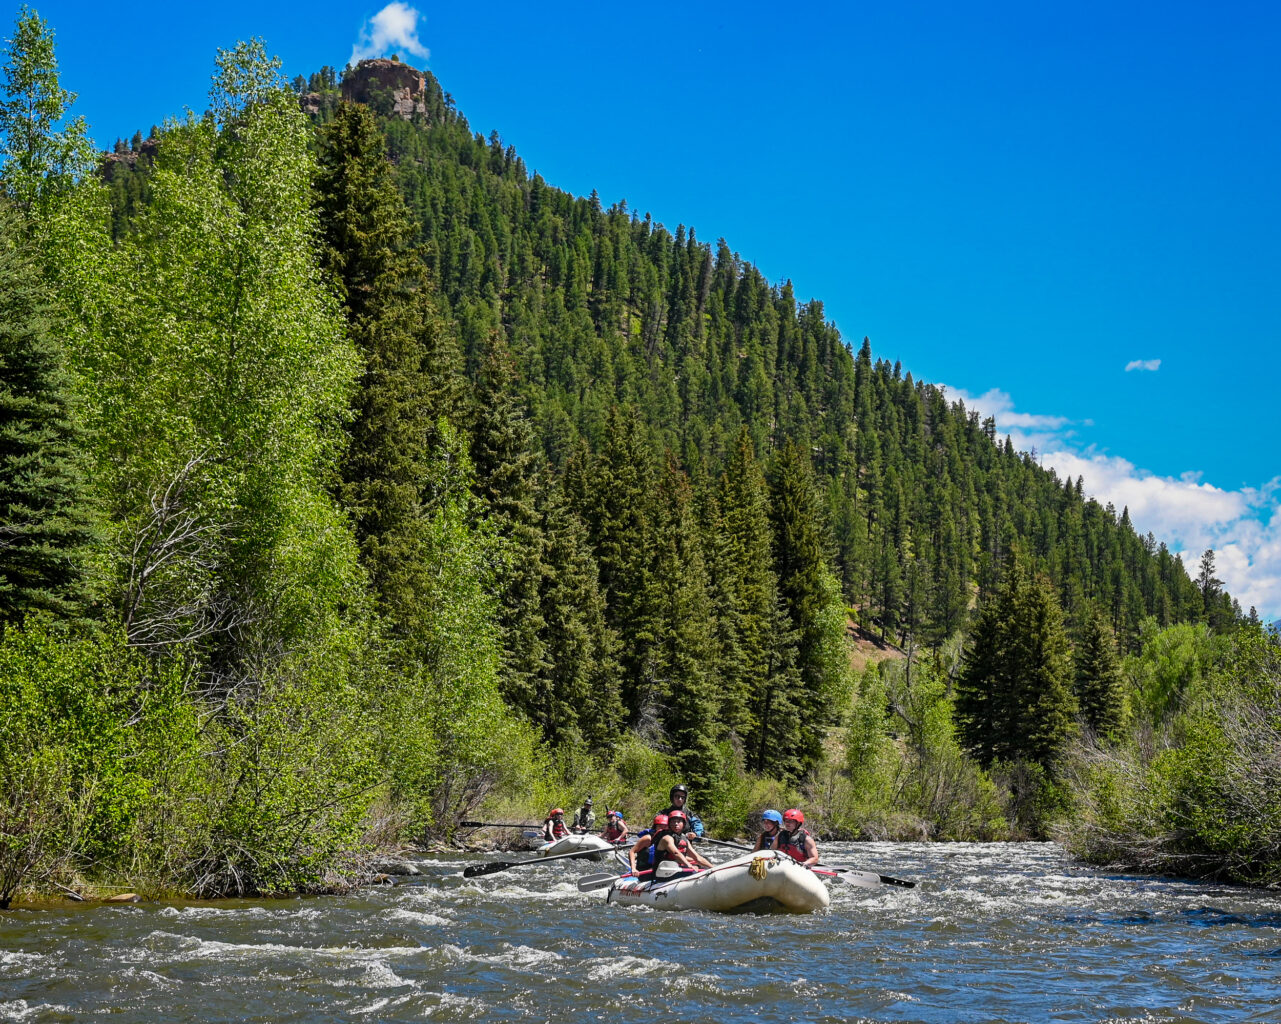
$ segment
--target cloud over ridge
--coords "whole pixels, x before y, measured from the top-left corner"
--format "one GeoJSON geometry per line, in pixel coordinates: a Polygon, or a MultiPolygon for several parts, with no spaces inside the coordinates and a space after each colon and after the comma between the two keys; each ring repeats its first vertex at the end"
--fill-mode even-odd
{"type": "Polygon", "coordinates": [[[382,56],[391,51],[407,53],[425,60],[431,55],[418,38],[418,22],[421,13],[400,0],[395,0],[382,8],[365,23],[353,48],[349,63],[354,64],[361,60],[382,56]]]}
{"type": "Polygon", "coordinates": [[[1083,478],[1086,495],[1106,504],[1110,501],[1118,512],[1127,507],[1136,533],[1152,535],[1182,557],[1186,568],[1195,573],[1202,552],[1207,548],[1215,549],[1217,574],[1244,611],[1254,606],[1265,621],[1281,618],[1281,475],[1260,486],[1227,490],[1203,481],[1201,473],[1186,473],[1178,477],[1162,477],[1135,466],[1127,459],[1072,444],[1071,421],[1064,417],[1016,412],[1011,395],[994,388],[976,397],[956,388],[947,388],[949,399],[959,399],[985,416],[993,416],[999,433],[1008,435],[1018,451],[1036,451],[1039,463],[1065,479],[1083,478]]]}

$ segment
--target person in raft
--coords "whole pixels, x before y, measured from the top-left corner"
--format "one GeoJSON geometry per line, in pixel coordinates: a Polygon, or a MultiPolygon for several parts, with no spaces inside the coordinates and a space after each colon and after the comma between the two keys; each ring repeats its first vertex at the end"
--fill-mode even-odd
{"type": "Polygon", "coordinates": [[[552,809],[544,823],[542,835],[545,842],[553,842],[570,834],[564,822],[564,810],[558,807],[552,809]]]}
{"type": "Polygon", "coordinates": [[[609,842],[622,843],[628,839],[628,829],[621,811],[615,809],[607,812],[607,823],[601,834],[602,838],[609,842]]]}
{"type": "Polygon", "coordinates": [[[678,874],[691,873],[700,868],[710,868],[714,865],[695,850],[690,842],[691,836],[686,834],[688,819],[684,811],[675,810],[668,814],[668,824],[666,830],[659,834],[655,844],[653,859],[654,881],[659,880],[660,866],[667,861],[674,861],[682,869],[678,874]]]}
{"type": "Polygon", "coordinates": [[[575,812],[571,828],[575,833],[582,833],[590,831],[594,826],[596,818],[592,808],[593,802],[592,797],[588,796],[580,809],[575,812]]]}
{"type": "Polygon", "coordinates": [[[635,843],[629,850],[628,854],[630,873],[637,876],[648,873],[652,867],[655,839],[667,830],[668,822],[668,815],[661,813],[655,816],[651,827],[640,832],[635,843]]]}
{"type": "Polygon", "coordinates": [[[688,827],[686,831],[688,839],[702,838],[704,831],[703,821],[686,806],[688,798],[688,787],[683,784],[677,784],[670,789],[669,796],[670,806],[662,812],[669,815],[675,811],[680,811],[686,816],[688,827]]]}
{"type": "Polygon", "coordinates": [[[804,815],[800,810],[792,808],[783,813],[783,826],[776,843],[776,849],[787,854],[804,866],[813,867],[818,864],[819,856],[815,840],[810,832],[804,828],[804,815]]]}
{"type": "Polygon", "coordinates": [[[754,850],[767,850],[776,848],[782,831],[783,817],[777,810],[767,809],[762,814],[762,830],[757,838],[754,850]]]}

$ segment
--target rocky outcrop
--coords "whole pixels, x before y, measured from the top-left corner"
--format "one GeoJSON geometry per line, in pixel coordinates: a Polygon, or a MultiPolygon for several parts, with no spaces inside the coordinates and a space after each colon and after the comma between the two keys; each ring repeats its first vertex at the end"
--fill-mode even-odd
{"type": "Polygon", "coordinates": [[[344,99],[365,104],[383,114],[409,120],[426,114],[426,79],[422,72],[398,61],[380,58],[362,61],[343,76],[342,93],[344,99]]]}

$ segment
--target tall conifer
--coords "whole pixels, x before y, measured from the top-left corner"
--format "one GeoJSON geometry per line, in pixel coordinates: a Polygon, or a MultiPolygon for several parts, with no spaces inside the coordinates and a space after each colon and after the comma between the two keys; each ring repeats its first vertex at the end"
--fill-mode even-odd
{"type": "Polygon", "coordinates": [[[84,615],[89,600],[85,578],[86,561],[95,539],[88,486],[80,459],[84,439],[72,403],[72,383],[57,336],[53,308],[26,245],[24,227],[8,210],[0,210],[0,621],[13,621],[36,609],[69,619],[84,615]]]}
{"type": "Polygon", "coordinates": [[[985,765],[997,760],[1027,760],[1050,768],[1072,730],[1077,701],[1071,690],[1071,666],[1062,616],[1052,589],[1044,578],[1033,576],[1019,563],[1008,572],[995,597],[985,606],[969,640],[965,663],[957,683],[956,714],[965,741],[985,765]]]}

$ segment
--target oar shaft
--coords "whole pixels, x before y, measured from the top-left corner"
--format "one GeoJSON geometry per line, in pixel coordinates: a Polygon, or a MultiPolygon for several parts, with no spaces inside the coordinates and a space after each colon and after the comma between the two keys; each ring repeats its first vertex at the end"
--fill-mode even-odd
{"type": "Polygon", "coordinates": [[[576,850],[568,853],[514,862],[500,861],[471,866],[463,870],[464,877],[475,877],[494,873],[516,867],[544,864],[559,860],[588,856],[601,853],[600,849],[576,850]]]}
{"type": "Polygon", "coordinates": [[[542,827],[538,824],[499,823],[470,821],[458,821],[459,827],[470,828],[509,828],[534,829],[542,827]]]}

